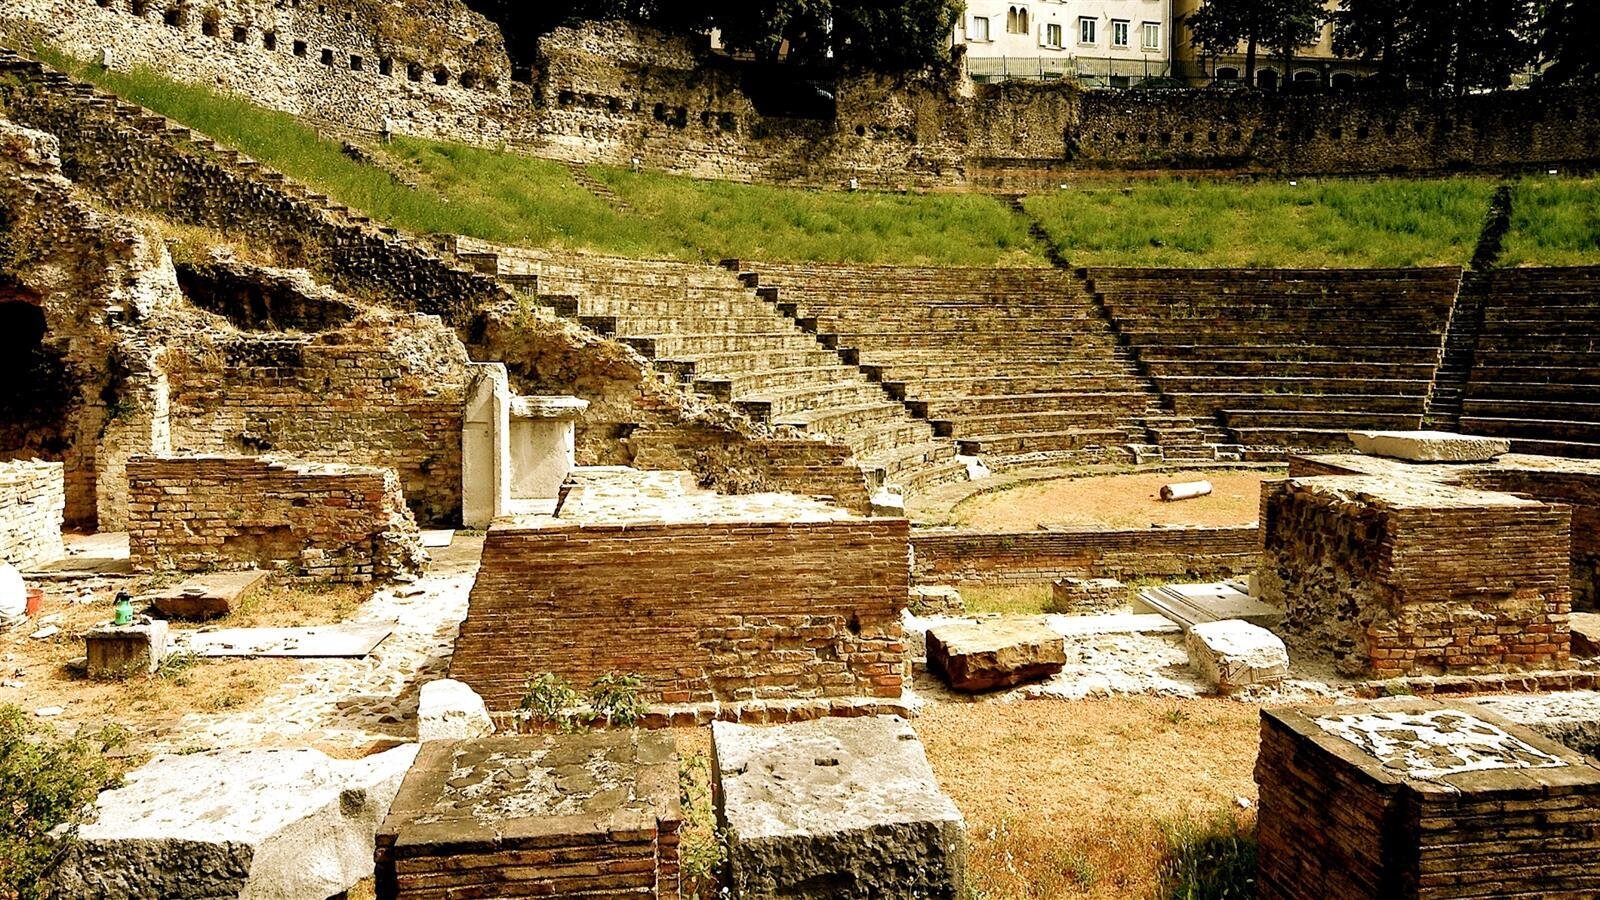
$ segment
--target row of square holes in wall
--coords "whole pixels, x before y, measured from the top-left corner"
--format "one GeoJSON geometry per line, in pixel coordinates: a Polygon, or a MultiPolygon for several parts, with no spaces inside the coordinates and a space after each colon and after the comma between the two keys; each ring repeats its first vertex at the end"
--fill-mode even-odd
{"type": "MultiPolygon", "coordinates": [[[[498,80],[491,76],[481,77],[472,72],[464,72],[459,77],[459,83],[464,88],[472,89],[480,86],[493,91],[498,85],[498,80]]],[[[187,26],[187,10],[174,5],[162,13],[163,22],[169,27],[181,29],[187,26]]],[[[206,37],[221,38],[222,27],[218,18],[213,12],[202,16],[201,31],[206,37]]],[[[426,70],[420,63],[406,63],[406,77],[412,82],[422,82],[426,70]]],[[[261,43],[264,50],[275,51],[279,48],[278,34],[273,31],[261,31],[261,43]]],[[[145,18],[150,6],[149,0],[130,0],[129,8],[134,17],[145,18]]],[[[237,44],[249,43],[249,29],[244,26],[233,26],[231,39],[237,44]]],[[[445,67],[439,67],[432,72],[432,81],[441,86],[449,85],[450,73],[445,67]]],[[[365,57],[352,53],[347,60],[351,71],[364,71],[367,67],[365,57]]],[[[320,52],[321,63],[331,69],[336,65],[336,52],[324,47],[320,52]]],[[[393,76],[394,60],[383,56],[378,62],[379,75],[393,76]]],[[[296,57],[307,57],[310,49],[305,41],[295,40],[290,47],[296,57]]],[[[94,0],[99,7],[111,8],[116,0],[94,0]]]]}
{"type": "MultiPolygon", "coordinates": [[[[1335,126],[1326,131],[1327,138],[1333,141],[1344,140],[1344,128],[1335,126]]],[[[1450,133],[1454,127],[1454,122],[1449,119],[1441,119],[1436,126],[1440,133],[1450,133]]],[[[1413,123],[1413,131],[1419,135],[1427,133],[1429,123],[1425,120],[1418,120],[1413,123]]],[[[1157,134],[1158,142],[1167,146],[1173,142],[1174,135],[1171,131],[1157,134]]],[[[1392,122],[1384,126],[1386,136],[1393,138],[1399,133],[1399,126],[1392,122]]],[[[1363,125],[1356,129],[1355,138],[1359,140],[1370,138],[1370,129],[1363,125]]],[[[1244,139],[1241,130],[1236,128],[1229,132],[1228,141],[1236,143],[1244,139]]],[[[1302,130],[1300,138],[1308,141],[1316,136],[1316,128],[1308,127],[1302,130]]],[[[1148,143],[1151,138],[1149,132],[1140,132],[1133,136],[1138,144],[1148,143]]],[[[1276,135],[1278,140],[1289,140],[1294,135],[1288,130],[1279,130],[1276,135]]],[[[1185,132],[1182,136],[1183,144],[1195,143],[1195,132],[1185,132]]],[[[1117,132],[1114,139],[1121,144],[1130,140],[1128,132],[1117,132]]],[[[1219,143],[1219,132],[1211,131],[1206,134],[1209,143],[1219,143]]]]}

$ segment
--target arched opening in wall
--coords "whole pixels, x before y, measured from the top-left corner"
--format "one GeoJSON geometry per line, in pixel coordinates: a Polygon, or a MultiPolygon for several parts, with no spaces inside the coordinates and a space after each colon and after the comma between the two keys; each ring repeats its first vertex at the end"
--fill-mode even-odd
{"type": "Polygon", "coordinates": [[[1296,85],[1303,86],[1310,86],[1320,83],[1320,74],[1314,70],[1303,70],[1296,71],[1293,77],[1293,81],[1296,85]]]}
{"type": "Polygon", "coordinates": [[[1257,72],[1257,87],[1264,90],[1273,90],[1277,89],[1279,82],[1279,75],[1275,70],[1269,69],[1262,69],[1257,72]]]}
{"type": "Polygon", "coordinates": [[[1354,88],[1356,79],[1353,73],[1345,72],[1336,72],[1331,76],[1330,83],[1331,87],[1336,90],[1350,90],[1354,88]]]}
{"type": "Polygon", "coordinates": [[[477,87],[479,83],[479,78],[475,72],[462,72],[459,81],[462,88],[473,89],[477,87]]]}
{"type": "Polygon", "coordinates": [[[1215,79],[1219,82],[1237,82],[1240,78],[1240,72],[1238,68],[1234,67],[1218,67],[1215,72],[1215,79]]]}
{"type": "Polygon", "coordinates": [[[6,386],[0,393],[0,459],[38,457],[59,461],[68,447],[66,418],[75,398],[66,361],[66,342],[50,341],[41,297],[10,276],[0,272],[0,383],[6,386]]]}
{"type": "Polygon", "coordinates": [[[424,69],[419,63],[407,63],[406,69],[406,73],[408,81],[415,82],[421,82],[424,74],[424,69]]]}

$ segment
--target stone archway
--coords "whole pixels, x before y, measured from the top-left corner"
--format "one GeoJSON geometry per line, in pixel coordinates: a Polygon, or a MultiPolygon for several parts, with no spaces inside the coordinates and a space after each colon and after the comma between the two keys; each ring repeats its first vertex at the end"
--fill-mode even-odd
{"type": "Polygon", "coordinates": [[[0,272],[0,385],[6,386],[0,392],[0,458],[39,458],[60,461],[72,443],[68,422],[70,413],[78,398],[67,368],[65,344],[51,339],[41,296],[13,277],[0,272]]]}

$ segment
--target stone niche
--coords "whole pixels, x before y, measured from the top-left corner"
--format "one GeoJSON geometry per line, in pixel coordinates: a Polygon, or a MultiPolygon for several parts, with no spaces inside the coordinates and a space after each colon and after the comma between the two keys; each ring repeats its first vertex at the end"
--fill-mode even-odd
{"type": "Polygon", "coordinates": [[[348,582],[383,580],[417,571],[423,558],[418,529],[405,503],[396,474],[388,469],[251,457],[198,456],[162,458],[137,456],[128,463],[130,556],[136,572],[189,572],[223,569],[261,568],[279,570],[293,577],[348,582]]]}
{"type": "Polygon", "coordinates": [[[679,775],[673,737],[663,732],[614,731],[572,735],[501,736],[462,741],[432,741],[422,748],[378,834],[376,844],[376,895],[383,900],[398,898],[544,896],[678,897],[679,775]]]}
{"type": "Polygon", "coordinates": [[[1294,652],[1312,657],[1331,655],[1341,674],[1375,677],[1561,668],[1569,659],[1571,508],[1423,480],[1370,476],[1291,478],[1263,485],[1262,518],[1263,559],[1257,582],[1262,600],[1285,610],[1284,628],[1294,652]]]}
{"type": "Polygon", "coordinates": [[[530,673],[547,670],[581,686],[610,671],[641,674],[648,701],[667,704],[900,697],[905,670],[900,615],[908,599],[908,524],[905,519],[865,518],[807,498],[776,494],[724,496],[697,489],[688,473],[579,468],[555,516],[500,519],[488,532],[481,566],[452,661],[451,676],[476,689],[497,715],[515,711],[530,673]]]}
{"type": "Polygon", "coordinates": [[[541,512],[553,508],[562,486],[576,465],[576,424],[590,404],[581,398],[512,396],[504,363],[476,363],[473,368],[462,435],[462,474],[463,522],[467,527],[486,528],[496,517],[541,512]]]}
{"type": "Polygon", "coordinates": [[[37,461],[0,462],[0,562],[8,563],[20,569],[29,569],[55,560],[65,555],[62,536],[65,501],[63,464],[37,461]]]}
{"type": "Polygon", "coordinates": [[[1301,900],[1383,898],[1390,900],[1454,900],[1472,897],[1588,898],[1600,893],[1600,771],[1591,759],[1472,704],[1398,698],[1351,705],[1262,711],[1262,739],[1254,777],[1259,789],[1259,896],[1265,900],[1301,900]]]}

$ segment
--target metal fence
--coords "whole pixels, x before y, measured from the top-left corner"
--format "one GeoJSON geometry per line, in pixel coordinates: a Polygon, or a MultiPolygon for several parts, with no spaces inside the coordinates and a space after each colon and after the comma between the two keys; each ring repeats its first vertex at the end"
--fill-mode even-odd
{"type": "Polygon", "coordinates": [[[969,57],[965,60],[969,74],[975,81],[990,82],[1014,80],[1043,82],[1073,80],[1086,86],[1122,88],[1138,86],[1148,80],[1170,78],[1172,70],[1169,60],[1160,57],[1141,60],[1080,56],[1025,57],[969,57]]]}

